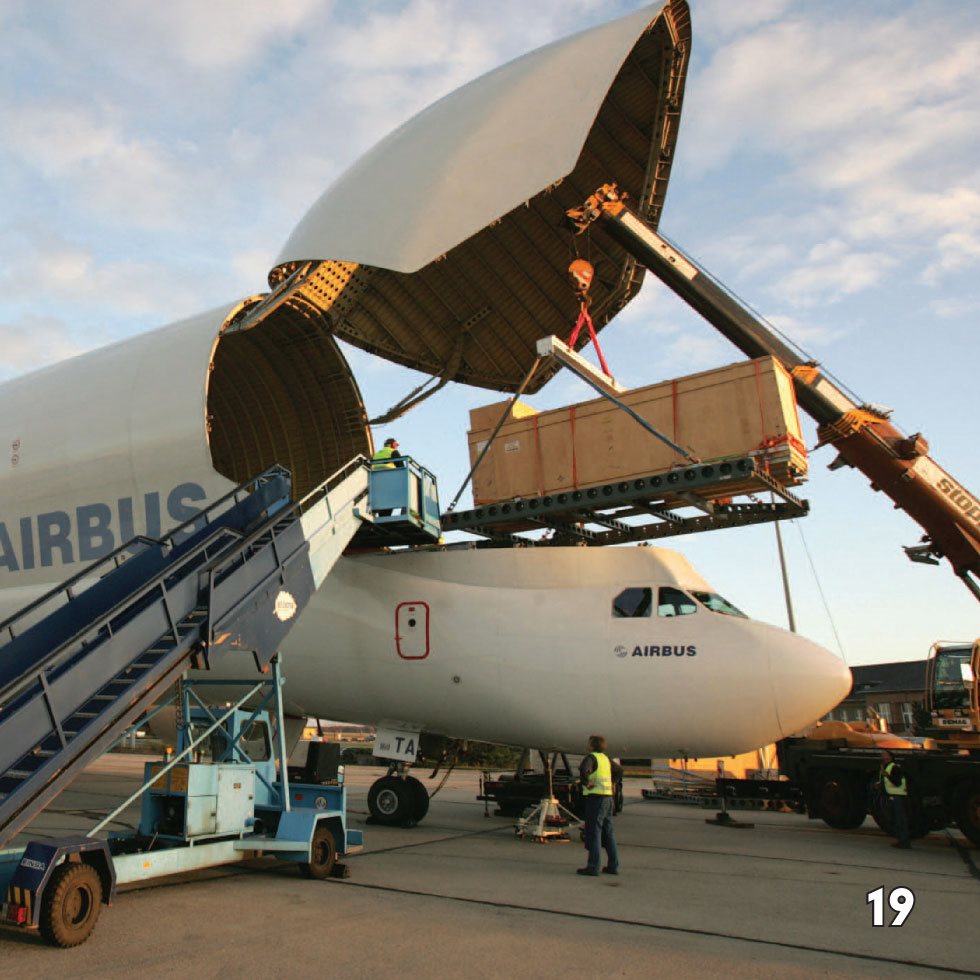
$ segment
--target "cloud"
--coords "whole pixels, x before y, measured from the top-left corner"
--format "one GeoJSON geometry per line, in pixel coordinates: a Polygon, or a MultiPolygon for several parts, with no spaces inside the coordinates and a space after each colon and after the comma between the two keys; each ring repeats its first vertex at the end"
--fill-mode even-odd
{"type": "Polygon", "coordinates": [[[203,308],[214,299],[207,281],[203,276],[193,276],[187,268],[128,258],[110,258],[99,256],[89,247],[38,229],[30,234],[0,237],[0,250],[13,256],[0,269],[0,292],[8,304],[35,304],[40,295],[48,305],[79,311],[94,310],[111,311],[111,317],[151,317],[169,321],[203,308]]]}
{"type": "MultiPolygon", "coordinates": [[[[912,12],[896,8],[884,15],[855,7],[828,18],[825,9],[796,2],[776,21],[765,15],[734,21],[728,5],[707,4],[711,30],[726,34],[725,41],[692,71],[687,102],[695,101],[699,110],[686,116],[682,147],[688,171],[697,179],[715,179],[730,166],[760,175],[756,197],[782,213],[783,227],[775,241],[796,238],[802,264],[793,274],[797,300],[810,303],[815,290],[829,284],[835,296],[852,293],[878,282],[887,265],[917,260],[920,267],[928,266],[927,281],[936,285],[947,271],[980,264],[971,244],[980,229],[980,92],[975,83],[975,66],[980,60],[980,24],[963,9],[937,4],[931,17],[921,4],[912,12]],[[828,227],[846,245],[849,261],[832,268],[824,247],[828,227]],[[813,226],[812,217],[801,210],[801,201],[823,210],[824,230],[818,239],[805,242],[805,225],[813,226]],[[835,286],[831,281],[834,273],[844,276],[835,286]],[[958,260],[952,254],[962,244],[958,260]]],[[[742,246],[751,252],[753,239],[772,251],[772,241],[748,232],[742,246]]]]}
{"type": "Polygon", "coordinates": [[[923,281],[929,284],[936,284],[948,273],[980,265],[980,228],[976,231],[957,231],[947,233],[940,238],[938,244],[939,257],[923,271],[923,281]]]}
{"type": "Polygon", "coordinates": [[[932,302],[929,307],[932,312],[941,318],[948,319],[963,317],[980,312],[980,299],[965,297],[943,297],[932,302]]]}
{"type": "Polygon", "coordinates": [[[857,251],[840,239],[832,239],[814,245],[801,263],[782,278],[779,284],[780,295],[802,307],[818,301],[827,302],[858,292],[879,282],[886,271],[895,265],[895,259],[881,252],[857,251]]]}

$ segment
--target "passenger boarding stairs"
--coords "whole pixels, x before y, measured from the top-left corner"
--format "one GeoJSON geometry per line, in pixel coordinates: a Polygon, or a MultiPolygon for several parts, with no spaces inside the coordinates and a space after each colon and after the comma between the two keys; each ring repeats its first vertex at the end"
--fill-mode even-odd
{"type": "Polygon", "coordinates": [[[238,656],[246,669],[266,666],[363,521],[370,476],[367,461],[359,456],[296,504],[291,504],[289,472],[277,466],[234,490],[161,540],[137,537],[0,624],[0,848],[26,825],[89,763],[112,745],[189,668],[207,669],[216,657],[238,656]]]}

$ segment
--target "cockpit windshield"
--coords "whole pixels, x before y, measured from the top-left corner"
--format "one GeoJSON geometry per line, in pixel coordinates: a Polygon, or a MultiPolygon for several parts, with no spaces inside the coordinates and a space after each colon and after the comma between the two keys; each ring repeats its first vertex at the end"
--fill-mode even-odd
{"type": "Polygon", "coordinates": [[[708,592],[691,590],[690,594],[702,604],[710,610],[717,613],[743,618],[748,618],[745,614],[718,594],[708,592]]]}

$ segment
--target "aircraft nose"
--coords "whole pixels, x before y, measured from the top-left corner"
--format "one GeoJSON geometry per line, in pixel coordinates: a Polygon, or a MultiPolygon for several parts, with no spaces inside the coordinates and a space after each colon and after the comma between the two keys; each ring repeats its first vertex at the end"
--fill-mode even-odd
{"type": "Polygon", "coordinates": [[[789,649],[770,648],[770,667],[779,724],[784,736],[789,736],[812,724],[838,705],[849,693],[852,683],[851,671],[839,657],[815,643],[795,635],[789,649]]]}

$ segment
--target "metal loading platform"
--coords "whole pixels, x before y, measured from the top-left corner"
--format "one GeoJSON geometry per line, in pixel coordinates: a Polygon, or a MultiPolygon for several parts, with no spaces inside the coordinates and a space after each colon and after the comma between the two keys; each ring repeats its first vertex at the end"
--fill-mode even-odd
{"type": "Polygon", "coordinates": [[[442,518],[442,531],[464,531],[482,536],[486,546],[613,545],[802,517],[808,513],[808,502],[797,497],[766,472],[764,460],[746,456],[674,468],[634,478],[544,495],[484,505],[465,511],[445,513],[442,518]],[[773,503],[754,499],[757,493],[773,494],[773,503]],[[522,535],[550,530],[551,536],[533,538],[522,535]],[[735,497],[748,498],[743,502],[734,502],[735,497]]]}
{"type": "MultiPolygon", "coordinates": [[[[0,847],[18,833],[91,761],[108,749],[190,668],[207,670],[216,658],[236,657],[242,671],[266,669],[289,630],[357,532],[374,517],[369,505],[370,483],[376,476],[363,456],[356,458],[297,503],[291,503],[291,474],[277,466],[231,491],[161,540],[138,537],[89,566],[0,625],[0,847]]],[[[403,496],[400,513],[387,520],[390,537],[438,539],[438,528],[420,531],[423,522],[403,496]]]]}
{"type": "Polygon", "coordinates": [[[428,545],[439,539],[441,533],[439,501],[435,476],[411,457],[401,455],[395,463],[372,463],[366,513],[359,507],[356,512],[365,518],[357,530],[351,543],[352,548],[376,548],[398,546],[428,545]]]}

